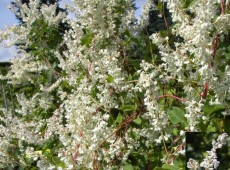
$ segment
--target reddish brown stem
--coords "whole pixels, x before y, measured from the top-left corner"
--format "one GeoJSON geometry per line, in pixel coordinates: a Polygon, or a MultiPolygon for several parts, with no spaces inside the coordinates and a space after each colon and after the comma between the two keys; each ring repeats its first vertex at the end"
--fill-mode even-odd
{"type": "Polygon", "coordinates": [[[179,145],[173,155],[171,159],[166,162],[169,164],[171,164],[174,160],[176,156],[177,153],[182,150],[185,145],[185,143],[183,143],[179,145]]]}
{"type": "Polygon", "coordinates": [[[224,14],[225,10],[224,5],[222,0],[220,0],[221,8],[221,13],[224,14]]]}
{"type": "Polygon", "coordinates": [[[87,70],[88,75],[89,74],[91,70],[92,67],[92,63],[91,62],[87,70]]]}
{"type": "Polygon", "coordinates": [[[209,64],[209,67],[213,67],[214,61],[216,54],[219,43],[219,34],[217,34],[212,42],[212,55],[211,53],[212,57],[212,61],[210,66],[209,64]]]}
{"type": "Polygon", "coordinates": [[[73,158],[74,163],[74,167],[76,167],[76,159],[78,155],[79,151],[80,144],[76,144],[76,148],[73,158]]]}
{"type": "Polygon", "coordinates": [[[207,96],[208,88],[208,82],[206,82],[204,86],[204,88],[201,94],[201,96],[204,100],[207,96]]]}
{"type": "Polygon", "coordinates": [[[158,99],[169,97],[176,99],[182,102],[186,102],[186,100],[185,100],[173,95],[161,95],[163,96],[159,96],[155,98],[158,99]]]}
{"type": "Polygon", "coordinates": [[[168,23],[164,13],[162,14],[165,24],[165,25],[168,31],[169,31],[168,23]]]}
{"type": "Polygon", "coordinates": [[[150,170],[151,166],[150,168],[150,160],[148,160],[148,163],[147,170],[150,170]]]}

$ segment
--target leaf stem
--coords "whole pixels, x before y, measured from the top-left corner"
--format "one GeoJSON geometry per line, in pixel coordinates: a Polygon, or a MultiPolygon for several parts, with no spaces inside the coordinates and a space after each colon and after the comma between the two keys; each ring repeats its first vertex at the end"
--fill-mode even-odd
{"type": "Polygon", "coordinates": [[[184,103],[184,102],[188,101],[183,99],[182,99],[174,95],[166,95],[168,94],[164,95],[158,96],[155,98],[158,99],[169,97],[176,99],[184,103]]]}

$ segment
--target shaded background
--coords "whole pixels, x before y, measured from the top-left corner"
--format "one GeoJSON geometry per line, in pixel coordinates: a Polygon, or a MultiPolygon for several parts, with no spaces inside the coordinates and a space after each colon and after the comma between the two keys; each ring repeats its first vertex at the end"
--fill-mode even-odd
{"type": "MultiPolygon", "coordinates": [[[[207,155],[207,152],[205,151],[210,151],[212,148],[212,141],[213,139],[216,141],[218,137],[221,133],[214,133],[196,132],[187,132],[186,135],[186,162],[188,162],[189,158],[192,158],[201,163],[207,155]]],[[[228,137],[227,142],[226,144],[221,147],[223,148],[217,149],[217,159],[220,163],[218,170],[230,170],[230,149],[229,151],[230,145],[230,137],[228,137]]],[[[186,169],[188,169],[187,166],[186,169]]]]}

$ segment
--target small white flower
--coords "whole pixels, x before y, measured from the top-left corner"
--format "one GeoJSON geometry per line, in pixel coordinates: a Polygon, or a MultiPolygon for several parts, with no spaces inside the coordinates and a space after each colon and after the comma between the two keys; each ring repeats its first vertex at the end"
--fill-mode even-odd
{"type": "Polygon", "coordinates": [[[190,168],[195,170],[199,168],[199,163],[195,160],[191,158],[190,158],[188,162],[187,163],[187,168],[190,168]]]}

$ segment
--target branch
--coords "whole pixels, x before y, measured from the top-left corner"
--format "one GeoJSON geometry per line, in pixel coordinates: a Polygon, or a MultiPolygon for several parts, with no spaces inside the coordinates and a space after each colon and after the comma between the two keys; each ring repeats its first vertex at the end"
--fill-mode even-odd
{"type": "Polygon", "coordinates": [[[157,100],[163,98],[170,97],[178,100],[184,103],[185,102],[188,100],[185,100],[173,95],[163,95],[161,96],[156,97],[157,100]]]}
{"type": "Polygon", "coordinates": [[[221,14],[224,14],[225,11],[223,2],[224,1],[220,0],[221,8],[221,14]]]}
{"type": "Polygon", "coordinates": [[[8,107],[7,103],[6,94],[3,82],[1,81],[2,94],[2,98],[4,103],[5,108],[8,112],[8,107]]]}

